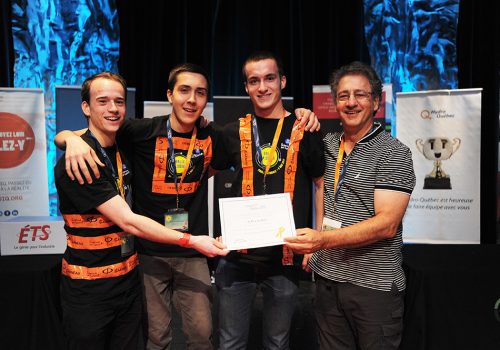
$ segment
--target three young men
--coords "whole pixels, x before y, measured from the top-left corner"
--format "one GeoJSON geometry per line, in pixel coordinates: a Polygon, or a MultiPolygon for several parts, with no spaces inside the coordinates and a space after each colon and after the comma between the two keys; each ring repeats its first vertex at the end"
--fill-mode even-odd
{"type": "MultiPolygon", "coordinates": [[[[172,115],[146,119],[127,120],[117,132],[117,142],[132,161],[134,173],[133,179],[133,210],[169,227],[185,230],[194,235],[206,235],[208,230],[207,184],[208,170],[219,138],[211,125],[201,129],[199,119],[209,97],[209,79],[202,67],[187,63],[175,67],[169,74],[167,97],[172,106],[172,115]],[[176,222],[187,223],[187,227],[171,226],[176,222]]],[[[172,336],[171,324],[172,316],[172,302],[180,313],[188,347],[199,349],[212,349],[211,291],[210,278],[206,259],[193,250],[169,245],[162,245],[146,239],[138,239],[138,246],[146,305],[148,337],[147,349],[162,349],[170,347],[172,336]]],[[[100,172],[96,164],[101,163],[94,152],[76,135],[70,132],[61,132],[56,138],[56,143],[66,146],[66,163],[69,174],[83,183],[81,171],[88,182],[91,173],[100,172]],[[88,171],[87,161],[92,171],[88,171]]]]}

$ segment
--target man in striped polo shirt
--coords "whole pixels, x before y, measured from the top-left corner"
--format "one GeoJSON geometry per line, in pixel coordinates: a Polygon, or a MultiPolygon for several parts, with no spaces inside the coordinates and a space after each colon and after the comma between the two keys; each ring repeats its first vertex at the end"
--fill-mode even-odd
{"type": "Polygon", "coordinates": [[[316,302],[315,309],[321,349],[397,349],[401,340],[404,302],[405,278],[402,266],[402,220],[412,191],[415,185],[415,178],[410,149],[384,131],[382,126],[372,120],[381,103],[382,83],[372,67],[360,62],[354,62],[334,72],[331,77],[330,84],[335,105],[343,124],[343,133],[330,133],[324,137],[326,166],[324,186],[324,217],[317,220],[323,227],[322,233],[308,228],[297,230],[297,237],[286,238],[289,247],[298,252],[307,254],[303,266],[314,270],[316,278],[316,302]]]}

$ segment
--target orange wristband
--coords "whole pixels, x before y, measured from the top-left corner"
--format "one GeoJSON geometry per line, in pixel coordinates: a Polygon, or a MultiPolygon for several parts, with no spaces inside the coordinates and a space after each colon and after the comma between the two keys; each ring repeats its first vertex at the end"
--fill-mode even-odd
{"type": "Polygon", "coordinates": [[[191,235],[188,233],[183,233],[183,235],[180,239],[179,237],[179,246],[186,247],[188,246],[190,239],[191,235]]]}

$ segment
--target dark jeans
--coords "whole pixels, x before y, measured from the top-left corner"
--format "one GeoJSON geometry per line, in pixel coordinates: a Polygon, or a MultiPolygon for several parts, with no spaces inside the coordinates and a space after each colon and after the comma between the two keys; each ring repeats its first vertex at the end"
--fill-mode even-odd
{"type": "Polygon", "coordinates": [[[316,276],[316,293],[315,312],[321,349],[336,350],[383,350],[398,349],[402,336],[404,301],[404,291],[399,292],[394,284],[390,292],[380,291],[347,283],[340,283],[316,276]]]}
{"type": "Polygon", "coordinates": [[[221,258],[217,268],[215,278],[218,291],[219,303],[219,350],[235,350],[247,348],[252,307],[258,286],[261,290],[263,295],[263,335],[262,344],[264,349],[289,349],[290,324],[298,299],[298,276],[296,268],[292,266],[260,267],[248,264],[237,263],[221,258]]]}

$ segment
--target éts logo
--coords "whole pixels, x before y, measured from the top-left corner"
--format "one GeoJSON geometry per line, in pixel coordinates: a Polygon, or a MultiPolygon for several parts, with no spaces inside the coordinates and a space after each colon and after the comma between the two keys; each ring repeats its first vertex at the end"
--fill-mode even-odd
{"type": "Polygon", "coordinates": [[[28,243],[28,240],[34,241],[39,240],[44,241],[48,239],[51,232],[50,225],[37,225],[35,226],[27,225],[22,227],[18,235],[19,238],[18,243],[28,243]]]}

